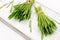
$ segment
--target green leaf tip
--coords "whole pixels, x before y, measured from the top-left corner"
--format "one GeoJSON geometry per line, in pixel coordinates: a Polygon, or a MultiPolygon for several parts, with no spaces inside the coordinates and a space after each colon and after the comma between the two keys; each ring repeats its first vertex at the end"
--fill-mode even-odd
{"type": "Polygon", "coordinates": [[[42,7],[40,6],[39,6],[35,7],[35,9],[36,13],[40,13],[38,12],[42,11],[42,7]]]}

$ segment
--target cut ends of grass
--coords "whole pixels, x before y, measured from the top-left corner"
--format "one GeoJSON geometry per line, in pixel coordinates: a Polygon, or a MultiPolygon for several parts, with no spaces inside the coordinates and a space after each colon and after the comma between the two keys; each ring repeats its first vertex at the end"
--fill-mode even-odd
{"type": "Polygon", "coordinates": [[[14,6],[12,11],[8,18],[11,19],[14,17],[16,19],[20,21],[27,19],[30,19],[31,12],[31,8],[33,4],[32,2],[35,0],[28,0],[24,3],[20,4],[18,4],[14,6]]]}
{"type": "Polygon", "coordinates": [[[42,8],[38,6],[39,7],[35,7],[35,10],[38,16],[38,26],[41,32],[42,36],[41,35],[41,40],[43,40],[43,36],[46,35],[44,36],[50,35],[57,29],[56,24],[53,22],[55,21],[53,21],[49,18],[48,18],[47,14],[46,16],[42,10],[42,8]]]}

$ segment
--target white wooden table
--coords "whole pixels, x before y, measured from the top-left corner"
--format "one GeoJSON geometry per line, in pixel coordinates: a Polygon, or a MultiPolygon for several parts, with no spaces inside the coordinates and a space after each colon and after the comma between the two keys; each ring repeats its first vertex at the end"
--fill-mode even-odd
{"type": "MultiPolygon", "coordinates": [[[[23,32],[34,40],[40,40],[41,36],[40,38],[41,35],[39,29],[37,25],[37,16],[35,12],[34,10],[33,12],[34,9],[32,7],[32,16],[31,15],[32,23],[32,28],[33,32],[31,34],[29,30],[29,24],[28,26],[29,21],[25,21],[19,22],[13,19],[12,20],[8,20],[8,15],[10,14],[9,11],[10,7],[8,8],[2,8],[0,11],[0,17],[1,17],[7,21],[8,22],[14,25],[15,27],[16,25],[16,29],[17,28],[23,32]]],[[[19,35],[6,26],[6,25],[1,22],[0,23],[0,40],[26,40],[19,35]]],[[[36,0],[36,1],[41,3],[42,4],[43,4],[48,7],[56,11],[56,12],[60,13],[60,7],[59,3],[60,5],[60,0],[36,0]]],[[[60,40],[60,24],[59,26],[56,22],[58,28],[55,32],[55,33],[49,36],[45,37],[44,36],[44,40],[60,40]]],[[[56,20],[59,22],[60,22],[60,15],[59,15],[52,11],[42,6],[43,10],[46,14],[47,15],[56,20]]],[[[12,0],[5,0],[7,1],[3,0],[2,1],[4,2],[0,2],[0,6],[1,5],[10,1],[12,0]]],[[[24,0],[17,0],[19,1],[16,0],[15,0],[14,4],[16,4],[20,1],[21,2],[26,1],[24,0]]],[[[38,4],[37,2],[36,4],[38,4]]]]}

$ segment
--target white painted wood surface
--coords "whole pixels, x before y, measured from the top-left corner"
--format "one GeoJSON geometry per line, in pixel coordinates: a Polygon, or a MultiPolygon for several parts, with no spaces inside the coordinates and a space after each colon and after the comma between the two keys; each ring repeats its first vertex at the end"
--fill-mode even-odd
{"type": "MultiPolygon", "coordinates": [[[[41,36],[39,29],[37,25],[37,16],[34,10],[34,6],[32,8],[32,14],[31,18],[32,22],[32,30],[33,30],[31,34],[29,30],[29,24],[28,26],[29,21],[27,20],[28,21],[23,21],[19,22],[14,19],[10,20],[8,20],[8,17],[10,13],[10,11],[9,13],[10,7],[9,8],[3,7],[5,8],[0,9],[0,17],[1,17],[7,21],[8,22],[14,25],[15,27],[16,25],[16,28],[20,30],[30,37],[34,40],[41,40],[40,37],[41,39],[40,35],[41,36]]],[[[25,39],[18,35],[18,34],[14,32],[9,28],[1,22],[0,23],[0,40],[25,40],[25,39]]],[[[60,7],[59,3],[60,5],[60,0],[34,0],[41,3],[42,4],[43,4],[48,7],[58,12],[59,14],[60,12],[60,7]]],[[[44,37],[44,40],[60,40],[60,25],[59,25],[56,23],[58,29],[55,31],[55,33],[46,37],[44,37]]],[[[43,10],[45,13],[45,14],[54,19],[58,21],[59,23],[60,21],[60,15],[42,6],[43,10]]],[[[11,1],[12,0],[2,0],[2,2],[0,2],[0,6],[11,1]]],[[[18,3],[19,2],[24,2],[26,0],[15,0],[14,5],[18,3]]],[[[35,2],[35,4],[33,5],[39,5],[39,4],[35,2]]]]}

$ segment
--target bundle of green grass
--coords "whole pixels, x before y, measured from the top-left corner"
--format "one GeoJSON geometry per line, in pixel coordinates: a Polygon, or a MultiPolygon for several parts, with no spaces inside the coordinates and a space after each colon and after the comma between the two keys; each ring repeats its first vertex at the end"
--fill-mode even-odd
{"type": "Polygon", "coordinates": [[[34,8],[36,9],[35,10],[38,16],[38,26],[41,32],[41,40],[43,40],[44,35],[47,36],[47,35],[51,35],[57,28],[55,23],[49,18],[48,17],[48,16],[43,13],[45,12],[43,12],[41,7],[39,6],[34,8]]]}
{"type": "Polygon", "coordinates": [[[20,21],[24,20],[28,20],[30,18],[31,14],[31,8],[34,2],[34,0],[27,0],[27,1],[21,4],[18,4],[14,6],[13,7],[12,11],[8,18],[11,19],[14,17],[15,19],[20,21]]]}

